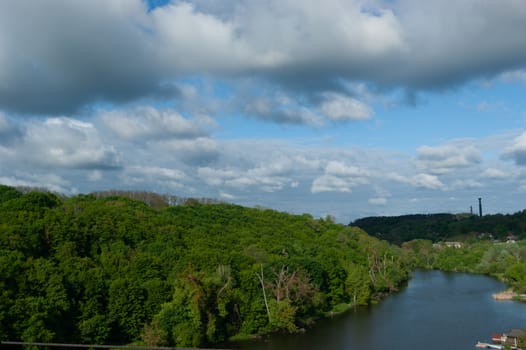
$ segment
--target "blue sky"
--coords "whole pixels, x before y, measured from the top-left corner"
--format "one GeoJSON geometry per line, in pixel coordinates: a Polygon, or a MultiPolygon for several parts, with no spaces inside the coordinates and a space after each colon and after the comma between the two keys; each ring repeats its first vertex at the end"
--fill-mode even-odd
{"type": "Polygon", "coordinates": [[[190,197],[210,197],[249,206],[262,206],[295,213],[310,213],[316,217],[332,215],[343,224],[362,216],[444,212],[467,212],[482,196],[485,213],[511,213],[524,209],[523,199],[526,189],[526,40],[526,4],[520,0],[463,0],[458,2],[403,0],[328,0],[322,3],[311,0],[245,0],[187,1],[95,0],[87,2],[31,0],[0,4],[0,183],[15,186],[36,186],[71,195],[109,189],[144,190],[190,197]]]}

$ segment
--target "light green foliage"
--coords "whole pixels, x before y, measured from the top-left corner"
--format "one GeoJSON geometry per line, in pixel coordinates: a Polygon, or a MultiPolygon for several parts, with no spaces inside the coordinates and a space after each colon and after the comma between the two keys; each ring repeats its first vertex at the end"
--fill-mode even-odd
{"type": "Polygon", "coordinates": [[[269,325],[270,331],[278,332],[281,331],[286,331],[290,333],[295,333],[299,329],[295,323],[296,317],[296,307],[292,305],[289,300],[283,300],[277,301],[272,299],[269,306],[270,310],[270,315],[271,321],[269,325]]]}
{"type": "Polygon", "coordinates": [[[159,325],[167,334],[171,342],[177,346],[186,347],[196,347],[202,343],[205,335],[203,331],[207,328],[206,311],[207,291],[202,279],[202,275],[191,270],[182,273],[176,282],[173,300],[163,305],[161,310],[157,318],[159,325]]]}
{"type": "Polygon", "coordinates": [[[435,256],[433,247],[433,243],[429,240],[420,239],[416,239],[411,241],[402,243],[402,248],[408,262],[414,267],[427,268],[431,268],[433,265],[435,256]]]}
{"type": "Polygon", "coordinates": [[[526,261],[522,262],[518,262],[511,265],[505,270],[504,275],[509,283],[513,286],[515,291],[519,293],[526,293],[526,261]]]}
{"type": "Polygon", "coordinates": [[[317,220],[308,215],[292,215],[265,209],[253,209],[224,204],[204,205],[194,201],[180,206],[152,208],[142,202],[115,196],[80,195],[70,198],[60,198],[52,194],[31,192],[25,194],[0,185],[0,338],[16,340],[122,344],[139,341],[147,345],[193,347],[217,343],[236,335],[272,332],[295,332],[335,308],[367,303],[394,289],[408,278],[408,267],[402,259],[402,250],[369,236],[361,230],[336,224],[330,218],[317,220]]]}
{"type": "Polygon", "coordinates": [[[368,269],[362,265],[356,264],[352,264],[348,267],[348,271],[346,281],[346,289],[347,293],[350,297],[349,303],[354,306],[361,305],[367,305],[371,297],[371,292],[372,288],[370,279],[368,273],[368,269]]]}
{"type": "Polygon", "coordinates": [[[415,267],[440,269],[446,271],[455,271],[462,272],[481,273],[494,276],[510,284],[513,289],[519,293],[526,293],[526,241],[520,241],[516,243],[494,243],[486,241],[471,243],[464,243],[461,248],[447,247],[443,245],[439,245],[430,249],[428,244],[411,241],[403,245],[403,249],[407,259],[413,261],[415,267]]]}

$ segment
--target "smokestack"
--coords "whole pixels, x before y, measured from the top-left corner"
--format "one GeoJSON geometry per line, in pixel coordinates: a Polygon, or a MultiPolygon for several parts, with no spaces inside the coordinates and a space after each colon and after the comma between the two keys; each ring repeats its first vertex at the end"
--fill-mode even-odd
{"type": "Polygon", "coordinates": [[[479,216],[482,217],[482,204],[481,202],[482,198],[478,198],[479,204],[479,216]]]}
{"type": "Polygon", "coordinates": [[[470,215],[473,215],[473,208],[474,207],[470,206],[470,215]]]}

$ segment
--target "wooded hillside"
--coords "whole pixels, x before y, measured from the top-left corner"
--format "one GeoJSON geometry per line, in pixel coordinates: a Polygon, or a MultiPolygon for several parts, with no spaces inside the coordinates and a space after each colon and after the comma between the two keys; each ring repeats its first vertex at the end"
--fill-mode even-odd
{"type": "Polygon", "coordinates": [[[435,242],[446,240],[452,237],[461,236],[474,236],[484,233],[489,237],[489,233],[495,239],[504,239],[510,234],[522,239],[526,238],[526,209],[517,213],[505,215],[501,214],[478,216],[466,214],[420,214],[384,217],[368,217],[355,220],[350,225],[359,227],[375,237],[397,244],[415,239],[427,239],[435,242]]]}
{"type": "Polygon", "coordinates": [[[0,186],[0,339],[45,342],[64,342],[161,345],[194,346],[217,343],[234,336],[276,332],[295,332],[331,311],[338,311],[353,304],[367,304],[382,294],[395,290],[409,275],[401,257],[401,249],[369,236],[359,229],[335,224],[329,220],[315,219],[308,215],[291,215],[270,210],[252,209],[233,205],[192,203],[155,209],[142,202],[123,197],[84,195],[62,198],[50,193],[36,192],[22,193],[11,187],[0,186]]]}

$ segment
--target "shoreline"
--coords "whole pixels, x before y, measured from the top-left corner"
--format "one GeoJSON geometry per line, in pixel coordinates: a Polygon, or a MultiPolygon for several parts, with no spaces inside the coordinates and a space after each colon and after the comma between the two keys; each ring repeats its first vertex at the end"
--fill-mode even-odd
{"type": "Polygon", "coordinates": [[[492,294],[493,299],[499,301],[526,301],[526,294],[520,294],[515,292],[511,289],[507,289],[507,290],[492,294]]]}

